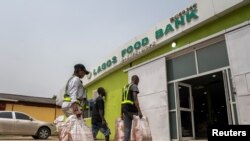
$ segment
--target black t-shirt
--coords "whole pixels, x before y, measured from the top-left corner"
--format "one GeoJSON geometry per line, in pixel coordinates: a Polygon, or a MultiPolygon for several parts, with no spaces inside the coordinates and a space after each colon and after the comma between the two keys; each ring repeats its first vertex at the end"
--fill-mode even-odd
{"type": "Polygon", "coordinates": [[[102,110],[104,115],[104,102],[103,98],[99,96],[95,101],[93,106],[92,117],[92,122],[101,122],[102,120],[100,115],[99,112],[101,110],[102,110]]]}
{"type": "Polygon", "coordinates": [[[139,92],[139,90],[137,85],[133,84],[130,86],[128,97],[128,99],[134,102],[134,97],[133,93],[135,92],[137,95],[139,92]]]}

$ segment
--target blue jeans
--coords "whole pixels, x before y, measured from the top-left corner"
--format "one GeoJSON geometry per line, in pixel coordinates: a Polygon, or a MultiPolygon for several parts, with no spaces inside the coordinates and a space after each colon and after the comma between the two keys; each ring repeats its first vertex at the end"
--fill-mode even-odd
{"type": "Polygon", "coordinates": [[[96,123],[92,123],[92,131],[94,139],[95,139],[97,135],[99,130],[103,133],[105,137],[110,135],[111,133],[109,127],[106,125],[104,125],[100,122],[94,122],[96,123]]]}

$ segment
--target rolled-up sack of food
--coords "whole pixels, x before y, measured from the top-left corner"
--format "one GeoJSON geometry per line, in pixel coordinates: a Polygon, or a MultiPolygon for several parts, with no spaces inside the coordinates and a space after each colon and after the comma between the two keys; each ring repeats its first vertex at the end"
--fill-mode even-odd
{"type": "Polygon", "coordinates": [[[152,141],[152,138],[150,129],[149,124],[147,119],[148,118],[144,116],[141,118],[138,116],[133,116],[132,126],[131,131],[131,141],[152,141]]]}
{"type": "Polygon", "coordinates": [[[124,139],[124,121],[120,118],[119,117],[116,121],[115,126],[115,136],[114,140],[117,141],[123,141],[124,139]]]}
{"type": "Polygon", "coordinates": [[[79,119],[75,116],[77,115],[70,115],[66,120],[59,137],[59,141],[94,141],[91,129],[86,125],[83,119],[79,119]]]}

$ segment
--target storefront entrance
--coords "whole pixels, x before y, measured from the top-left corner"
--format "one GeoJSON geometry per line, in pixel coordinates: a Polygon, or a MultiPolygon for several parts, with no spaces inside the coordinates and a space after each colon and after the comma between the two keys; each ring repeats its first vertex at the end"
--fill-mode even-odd
{"type": "Polygon", "coordinates": [[[178,83],[177,96],[177,97],[179,100],[178,107],[179,105],[179,111],[180,119],[179,117],[180,124],[179,122],[181,129],[180,127],[181,133],[180,131],[182,139],[184,139],[186,140],[195,138],[194,119],[194,108],[192,94],[192,86],[188,84],[184,83],[178,83]]]}
{"type": "Polygon", "coordinates": [[[217,124],[223,125],[232,124],[232,119],[230,107],[230,103],[229,96],[230,98],[228,87],[226,71],[217,72],[198,77],[192,78],[184,81],[176,82],[177,90],[176,94],[177,94],[178,105],[179,131],[181,140],[198,140],[207,138],[207,126],[217,124]]]}

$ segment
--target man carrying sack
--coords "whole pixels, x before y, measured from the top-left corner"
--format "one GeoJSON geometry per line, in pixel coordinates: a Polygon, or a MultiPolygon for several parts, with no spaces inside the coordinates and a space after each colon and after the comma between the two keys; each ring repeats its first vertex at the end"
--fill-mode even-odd
{"type": "Polygon", "coordinates": [[[139,78],[137,75],[133,75],[131,79],[131,83],[126,85],[125,85],[122,91],[122,114],[124,118],[124,141],[130,141],[131,127],[132,125],[133,115],[139,115],[140,119],[142,116],[142,114],[140,109],[138,100],[137,96],[139,93],[138,85],[139,83],[139,78]]]}
{"type": "Polygon", "coordinates": [[[81,119],[82,112],[87,100],[86,93],[82,84],[81,79],[87,74],[89,74],[89,71],[87,71],[84,65],[80,64],[76,64],[74,67],[74,73],[72,77],[67,82],[64,96],[62,104],[62,110],[64,113],[64,115],[61,120],[63,122],[57,127],[61,128],[59,130],[59,141],[94,141],[92,134],[92,131],[87,126],[82,118],[81,119]]]}
{"type": "Polygon", "coordinates": [[[66,117],[68,117],[73,114],[77,116],[78,118],[81,117],[82,112],[83,108],[86,103],[86,98],[87,96],[84,89],[80,79],[82,79],[85,75],[89,74],[89,71],[87,71],[84,65],[80,64],[76,64],[74,67],[74,72],[73,76],[69,79],[67,83],[64,97],[62,105],[62,110],[64,113],[66,117]]]}

